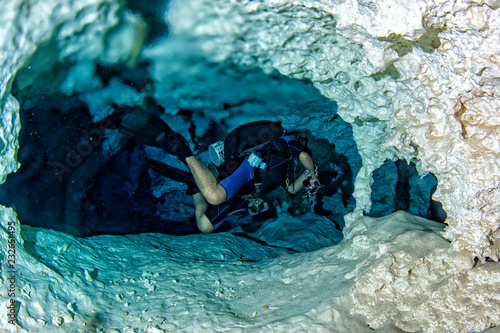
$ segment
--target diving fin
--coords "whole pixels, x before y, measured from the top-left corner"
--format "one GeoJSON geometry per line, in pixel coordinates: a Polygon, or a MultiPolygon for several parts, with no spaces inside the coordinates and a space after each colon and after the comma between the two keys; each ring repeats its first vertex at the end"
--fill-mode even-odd
{"type": "Polygon", "coordinates": [[[168,178],[179,182],[186,183],[190,182],[194,183],[194,178],[190,172],[179,169],[168,165],[159,161],[147,158],[145,158],[147,166],[156,172],[168,178]]]}
{"type": "Polygon", "coordinates": [[[178,157],[182,162],[185,158],[193,155],[186,139],[182,136],[171,129],[159,116],[140,108],[138,108],[127,115],[122,121],[120,128],[120,133],[126,137],[135,141],[148,145],[164,149],[168,153],[178,157]]]}
{"type": "Polygon", "coordinates": [[[122,120],[120,128],[120,133],[126,137],[135,141],[151,146],[162,148],[161,146],[162,138],[169,133],[173,133],[173,130],[159,117],[143,109],[139,108],[130,113],[122,120]]]}
{"type": "Polygon", "coordinates": [[[147,158],[145,160],[147,165],[153,170],[158,173],[168,178],[179,182],[186,183],[187,187],[186,195],[193,195],[200,192],[191,173],[168,165],[159,161],[147,158]]]}

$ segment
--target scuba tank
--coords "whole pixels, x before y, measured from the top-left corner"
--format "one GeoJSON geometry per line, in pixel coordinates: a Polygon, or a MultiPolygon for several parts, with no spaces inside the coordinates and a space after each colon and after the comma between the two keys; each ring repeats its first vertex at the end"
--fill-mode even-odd
{"type": "Polygon", "coordinates": [[[221,166],[225,160],[224,147],[224,140],[220,140],[210,145],[208,149],[209,156],[212,163],[217,167],[221,166]]]}
{"type": "MultiPolygon", "coordinates": [[[[219,167],[224,163],[242,156],[243,155],[250,155],[257,152],[260,148],[284,135],[286,131],[282,126],[281,122],[267,121],[257,121],[239,126],[228,134],[224,140],[218,141],[209,146],[209,156],[212,162],[215,166],[219,167]]],[[[256,158],[254,163],[260,164],[256,158]]]]}

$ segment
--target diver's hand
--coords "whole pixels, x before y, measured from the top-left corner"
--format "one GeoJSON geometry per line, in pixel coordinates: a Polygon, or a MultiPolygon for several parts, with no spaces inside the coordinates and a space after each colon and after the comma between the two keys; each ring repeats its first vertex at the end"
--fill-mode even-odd
{"type": "Polygon", "coordinates": [[[321,184],[317,176],[312,176],[311,179],[312,180],[318,183],[318,187],[322,185],[321,184]]]}
{"type": "Polygon", "coordinates": [[[309,178],[310,176],[311,182],[314,181],[318,183],[318,186],[321,186],[321,184],[318,178],[318,168],[319,167],[315,166],[314,174],[311,174],[310,170],[306,169],[303,174],[305,176],[309,178]]]}

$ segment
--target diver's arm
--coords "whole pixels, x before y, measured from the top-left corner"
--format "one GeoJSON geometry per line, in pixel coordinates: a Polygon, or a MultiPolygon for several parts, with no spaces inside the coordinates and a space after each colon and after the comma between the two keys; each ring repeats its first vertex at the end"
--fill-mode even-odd
{"type": "Polygon", "coordinates": [[[304,187],[303,182],[310,177],[309,173],[306,171],[304,171],[293,183],[286,188],[287,190],[290,194],[295,194],[297,193],[304,187]]]}
{"type": "Polygon", "coordinates": [[[301,152],[299,156],[299,160],[306,169],[294,182],[294,183],[287,187],[287,191],[291,194],[296,194],[304,187],[303,183],[306,179],[311,178],[319,183],[317,176],[317,171],[315,168],[314,162],[309,154],[305,152],[301,152]]]}
{"type": "Polygon", "coordinates": [[[301,152],[299,156],[299,160],[304,167],[305,167],[308,172],[309,170],[309,176],[320,184],[318,177],[317,171],[315,170],[315,166],[312,158],[309,154],[305,152],[301,152]]]}

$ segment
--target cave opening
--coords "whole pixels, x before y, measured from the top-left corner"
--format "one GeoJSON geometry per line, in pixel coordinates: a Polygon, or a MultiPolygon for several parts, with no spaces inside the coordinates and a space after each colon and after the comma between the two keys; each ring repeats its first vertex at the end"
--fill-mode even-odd
{"type": "Polygon", "coordinates": [[[396,211],[402,210],[421,217],[438,222],[444,222],[446,219],[446,213],[443,209],[441,203],[433,200],[432,196],[436,190],[437,186],[437,179],[431,172],[424,176],[419,176],[415,163],[397,159],[396,161],[387,160],[381,167],[374,171],[373,176],[374,182],[371,195],[372,205],[370,212],[366,215],[373,217],[380,217],[388,215],[396,211]]]}

